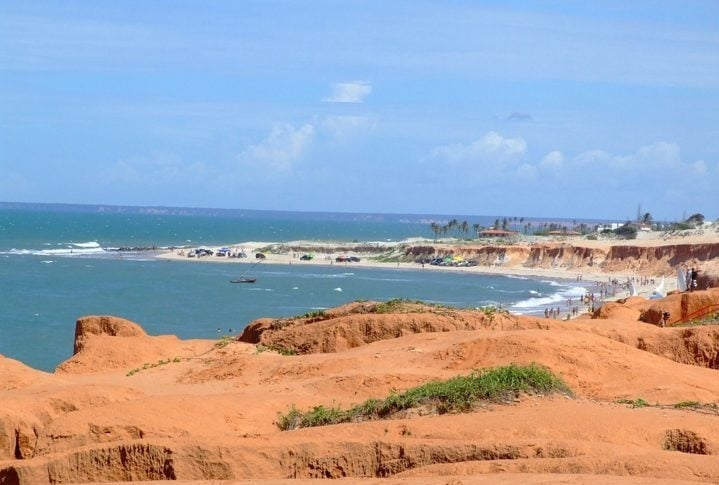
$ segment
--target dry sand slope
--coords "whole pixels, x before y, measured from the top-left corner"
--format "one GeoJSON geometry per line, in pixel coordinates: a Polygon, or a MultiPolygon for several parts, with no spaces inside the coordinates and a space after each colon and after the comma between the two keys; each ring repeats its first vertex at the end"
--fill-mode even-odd
{"type": "Polygon", "coordinates": [[[171,336],[150,337],[135,323],[113,317],[87,317],[77,322],[76,355],[49,375],[0,356],[0,484],[32,484],[180,480],[190,483],[221,483],[306,484],[322,478],[344,478],[343,483],[421,484],[526,483],[719,483],[719,378],[719,332],[716,326],[665,328],[639,321],[667,308],[675,315],[719,300],[719,289],[652,300],[637,298],[606,305],[595,317],[563,321],[403,304],[388,313],[376,313],[372,302],[349,304],[316,319],[260,320],[247,329],[241,341],[183,341],[171,336]],[[347,407],[430,381],[513,363],[540,363],[562,378],[574,395],[520,395],[506,403],[485,404],[468,413],[441,415],[419,411],[388,419],[280,432],[275,421],[293,405],[302,411],[318,405],[347,407]],[[708,405],[698,409],[677,408],[673,405],[691,400],[708,405]],[[300,355],[280,355],[269,347],[293,349],[300,355]],[[635,408],[622,400],[649,403],[635,408]]]}

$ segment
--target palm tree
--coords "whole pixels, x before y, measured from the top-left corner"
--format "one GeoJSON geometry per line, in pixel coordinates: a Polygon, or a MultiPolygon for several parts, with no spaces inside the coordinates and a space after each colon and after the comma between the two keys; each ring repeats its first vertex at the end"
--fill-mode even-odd
{"type": "Polygon", "coordinates": [[[451,232],[458,227],[459,223],[456,218],[453,218],[448,224],[448,232],[452,233],[451,232]]]}
{"type": "Polygon", "coordinates": [[[464,238],[466,238],[467,232],[468,234],[469,225],[467,221],[466,220],[462,222],[460,227],[464,238]]]}
{"type": "Polygon", "coordinates": [[[479,230],[480,232],[481,225],[477,223],[474,223],[473,226],[474,231],[475,235],[475,239],[479,237],[479,230]]]}
{"type": "Polygon", "coordinates": [[[430,224],[430,228],[434,234],[435,241],[437,239],[441,230],[440,225],[435,222],[433,222],[430,224]]]}

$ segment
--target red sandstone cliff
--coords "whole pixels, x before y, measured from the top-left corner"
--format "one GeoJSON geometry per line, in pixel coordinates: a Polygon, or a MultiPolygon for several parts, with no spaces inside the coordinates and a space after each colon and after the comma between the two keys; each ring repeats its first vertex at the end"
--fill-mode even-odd
{"type": "Polygon", "coordinates": [[[604,306],[593,318],[561,321],[403,303],[392,306],[370,302],[350,304],[310,318],[259,320],[249,327],[240,341],[182,341],[173,337],[149,337],[134,323],[110,317],[88,317],[78,321],[76,355],[55,375],[37,371],[0,357],[0,483],[4,485],[157,480],[250,480],[254,483],[308,484],[311,479],[344,478],[343,483],[400,483],[410,485],[460,483],[674,483],[719,483],[719,416],[715,409],[719,398],[719,339],[715,326],[663,328],[637,320],[660,307],[678,315],[693,308],[719,303],[719,290],[674,295],[662,300],[634,298],[604,306]],[[344,408],[421,384],[506,364],[540,363],[562,378],[575,394],[571,397],[516,396],[512,403],[485,405],[466,413],[441,415],[419,411],[388,420],[368,421],[283,432],[275,424],[278,414],[321,406],[344,408]],[[282,355],[272,348],[297,351],[302,355],[282,355]],[[699,403],[702,407],[676,406],[681,403],[699,403]]]}
{"type": "Polygon", "coordinates": [[[407,256],[416,257],[432,255],[452,255],[475,260],[481,265],[551,269],[581,270],[589,268],[609,273],[616,272],[637,272],[641,274],[673,274],[678,265],[705,267],[703,278],[707,277],[706,273],[710,273],[714,281],[719,281],[719,242],[706,244],[677,244],[650,246],[626,244],[618,244],[607,247],[594,247],[577,242],[573,244],[567,243],[542,243],[527,245],[446,246],[442,245],[433,246],[409,247],[404,251],[407,256]]]}

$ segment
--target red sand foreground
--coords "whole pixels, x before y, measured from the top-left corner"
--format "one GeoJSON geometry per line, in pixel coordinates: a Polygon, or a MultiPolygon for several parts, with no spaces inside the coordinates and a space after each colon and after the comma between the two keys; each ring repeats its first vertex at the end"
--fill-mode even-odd
{"type": "Polygon", "coordinates": [[[661,328],[651,321],[665,309],[678,316],[719,302],[719,288],[649,300],[639,297],[607,304],[594,316],[567,321],[402,304],[393,313],[375,314],[372,302],[356,303],[328,311],[322,319],[259,320],[248,328],[239,341],[180,340],[172,336],[149,337],[137,324],[114,317],[87,317],[78,321],[74,357],[60,365],[52,375],[0,356],[0,484],[39,484],[177,480],[192,483],[307,484],[323,478],[343,478],[342,483],[408,484],[669,483],[719,483],[719,332],[716,325],[661,328]],[[305,411],[317,405],[346,407],[435,380],[511,363],[541,363],[563,379],[575,395],[519,395],[510,403],[481,405],[470,413],[438,415],[417,410],[392,419],[283,431],[275,423],[292,406],[305,411]],[[282,355],[267,348],[300,351],[301,355],[282,355]]]}

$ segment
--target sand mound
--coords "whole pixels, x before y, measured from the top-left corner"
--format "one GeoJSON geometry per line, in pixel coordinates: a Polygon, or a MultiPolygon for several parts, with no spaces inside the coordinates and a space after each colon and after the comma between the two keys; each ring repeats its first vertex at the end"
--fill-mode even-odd
{"type": "Polygon", "coordinates": [[[33,369],[16,360],[10,359],[0,354],[0,390],[10,390],[24,387],[41,382],[47,382],[51,379],[50,375],[44,372],[33,369]]]}
{"type": "MultiPolygon", "coordinates": [[[[299,354],[338,352],[381,340],[392,339],[415,333],[504,328],[518,327],[520,320],[506,312],[478,309],[471,311],[451,310],[445,307],[395,300],[386,303],[374,302],[357,302],[327,311],[301,317],[285,319],[260,319],[250,324],[237,339],[243,342],[261,344],[271,348],[299,354]]],[[[538,326],[537,319],[523,320],[522,325],[538,326]]]]}
{"type": "Polygon", "coordinates": [[[80,483],[155,480],[253,480],[257,483],[309,483],[312,479],[342,478],[352,483],[445,484],[474,483],[719,483],[719,431],[716,326],[662,328],[638,320],[638,315],[655,304],[689,312],[702,297],[719,303],[716,291],[697,296],[676,295],[662,300],[631,299],[608,306],[598,317],[565,321],[515,316],[479,310],[455,310],[405,302],[353,304],[296,319],[265,319],[255,322],[239,341],[181,341],[173,337],[150,337],[134,323],[102,316],[81,319],[79,352],[61,367],[63,374],[38,373],[13,361],[0,359],[0,371],[10,370],[20,384],[0,389],[0,484],[80,483]],[[477,368],[538,363],[565,380],[574,396],[518,395],[508,403],[484,403],[466,414],[441,414],[418,408],[395,419],[358,422],[283,432],[276,426],[277,417],[293,408],[304,411],[319,406],[345,408],[425,383],[466,374],[477,368]],[[156,358],[177,353],[178,358],[157,363],[156,358]]]}

